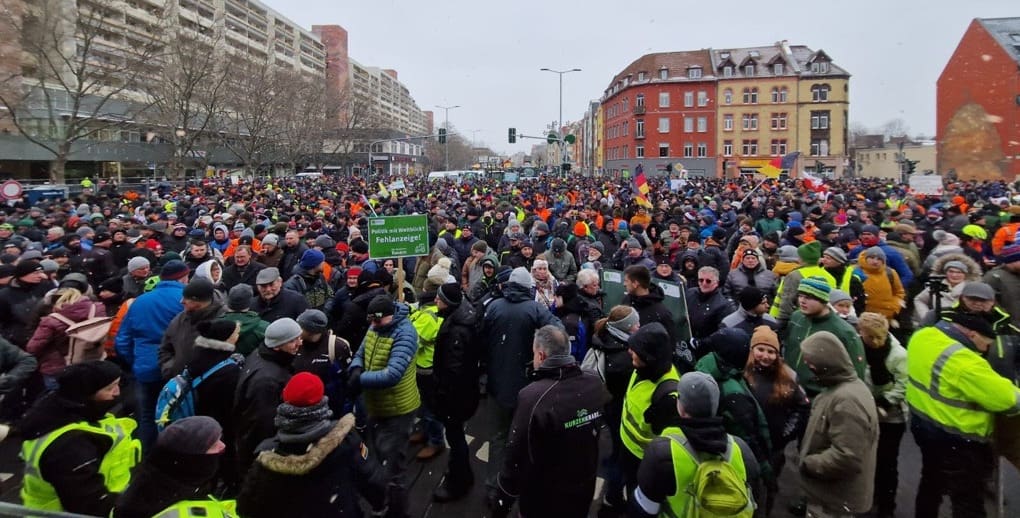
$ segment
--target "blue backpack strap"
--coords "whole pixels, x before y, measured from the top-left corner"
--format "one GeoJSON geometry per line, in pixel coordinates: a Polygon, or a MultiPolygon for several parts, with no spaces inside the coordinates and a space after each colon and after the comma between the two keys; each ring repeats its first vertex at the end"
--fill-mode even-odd
{"type": "Polygon", "coordinates": [[[190,385],[192,390],[196,387],[205,379],[226,366],[237,363],[231,356],[213,366],[202,375],[192,380],[190,385]]]}

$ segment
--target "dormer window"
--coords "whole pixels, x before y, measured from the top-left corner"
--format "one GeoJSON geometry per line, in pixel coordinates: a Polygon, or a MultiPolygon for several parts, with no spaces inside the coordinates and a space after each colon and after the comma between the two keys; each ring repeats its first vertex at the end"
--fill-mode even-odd
{"type": "Polygon", "coordinates": [[[784,73],[784,64],[782,63],[776,63],[774,64],[773,65],[773,75],[783,75],[784,73]]]}
{"type": "Polygon", "coordinates": [[[642,82],[646,80],[646,73],[644,72],[639,72],[638,75],[638,79],[636,79],[640,82],[642,82]]]}
{"type": "Polygon", "coordinates": [[[663,68],[659,70],[659,79],[663,80],[668,79],[668,70],[669,69],[663,68]]]}
{"type": "Polygon", "coordinates": [[[744,66],[744,75],[748,77],[752,77],[755,76],[756,71],[756,67],[754,63],[749,63],[744,66]]]}
{"type": "Polygon", "coordinates": [[[817,74],[825,74],[829,72],[830,68],[830,64],[826,61],[816,61],[811,63],[811,72],[817,74]]]}
{"type": "Polygon", "coordinates": [[[734,67],[732,66],[725,66],[722,71],[723,73],[723,77],[725,78],[729,78],[733,76],[734,71],[734,67]]]}
{"type": "Polygon", "coordinates": [[[692,67],[687,70],[687,74],[689,79],[698,79],[702,78],[702,68],[698,67],[692,67]]]}

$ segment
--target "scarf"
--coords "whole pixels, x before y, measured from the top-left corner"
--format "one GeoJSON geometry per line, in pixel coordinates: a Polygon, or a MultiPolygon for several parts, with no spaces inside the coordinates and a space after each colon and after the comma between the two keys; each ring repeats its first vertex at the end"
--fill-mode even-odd
{"type": "Polygon", "coordinates": [[[887,343],[885,347],[875,348],[865,347],[866,359],[870,369],[870,373],[873,386],[878,387],[891,383],[895,380],[893,375],[886,366],[885,361],[891,350],[891,346],[887,343]]]}
{"type": "Polygon", "coordinates": [[[328,397],[324,396],[320,402],[312,406],[302,407],[295,406],[288,403],[283,403],[278,406],[274,424],[278,428],[277,436],[281,443],[312,443],[327,433],[335,424],[329,420],[331,416],[331,411],[328,405],[328,397]]]}

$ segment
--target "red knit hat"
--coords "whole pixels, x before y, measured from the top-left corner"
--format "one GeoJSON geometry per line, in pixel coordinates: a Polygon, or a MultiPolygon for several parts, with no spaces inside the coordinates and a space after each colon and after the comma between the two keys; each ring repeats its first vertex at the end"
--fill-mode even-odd
{"type": "Polygon", "coordinates": [[[587,225],[581,221],[577,221],[573,228],[573,234],[578,237],[584,237],[587,235],[588,229],[587,225]]]}
{"type": "Polygon", "coordinates": [[[324,395],[324,385],[319,377],[308,372],[302,372],[293,376],[284,388],[282,395],[283,401],[294,406],[301,407],[306,407],[318,404],[322,399],[324,395]]]}

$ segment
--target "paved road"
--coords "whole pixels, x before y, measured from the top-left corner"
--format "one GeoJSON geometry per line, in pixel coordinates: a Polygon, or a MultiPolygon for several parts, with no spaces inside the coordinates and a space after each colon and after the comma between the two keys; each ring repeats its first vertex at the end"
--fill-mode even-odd
{"type": "MultiPolygon", "coordinates": [[[[418,518],[435,517],[481,518],[489,516],[484,501],[485,490],[484,479],[488,457],[488,443],[486,439],[491,433],[491,425],[484,420],[484,405],[489,403],[484,400],[474,419],[468,423],[467,431],[476,481],[472,494],[461,501],[437,505],[431,501],[431,493],[440,484],[446,464],[446,453],[428,462],[418,462],[412,458],[409,474],[412,517],[418,518]]],[[[900,449],[900,484],[898,496],[898,516],[908,517],[913,516],[914,501],[920,470],[920,453],[908,432],[900,449]]],[[[20,442],[13,437],[0,444],[0,500],[17,503],[22,467],[17,457],[20,442]]],[[[793,461],[794,448],[791,446],[787,453],[791,458],[780,480],[780,493],[773,513],[774,517],[787,517],[786,506],[797,494],[797,481],[793,461]]],[[[1020,516],[1020,477],[1010,465],[1004,471],[1004,493],[1007,497],[1004,517],[1020,516]]],[[[592,517],[597,510],[599,498],[593,498],[592,517]]],[[[949,516],[948,505],[944,505],[942,515],[949,516]]],[[[596,489],[603,489],[600,480],[596,489]]]]}

